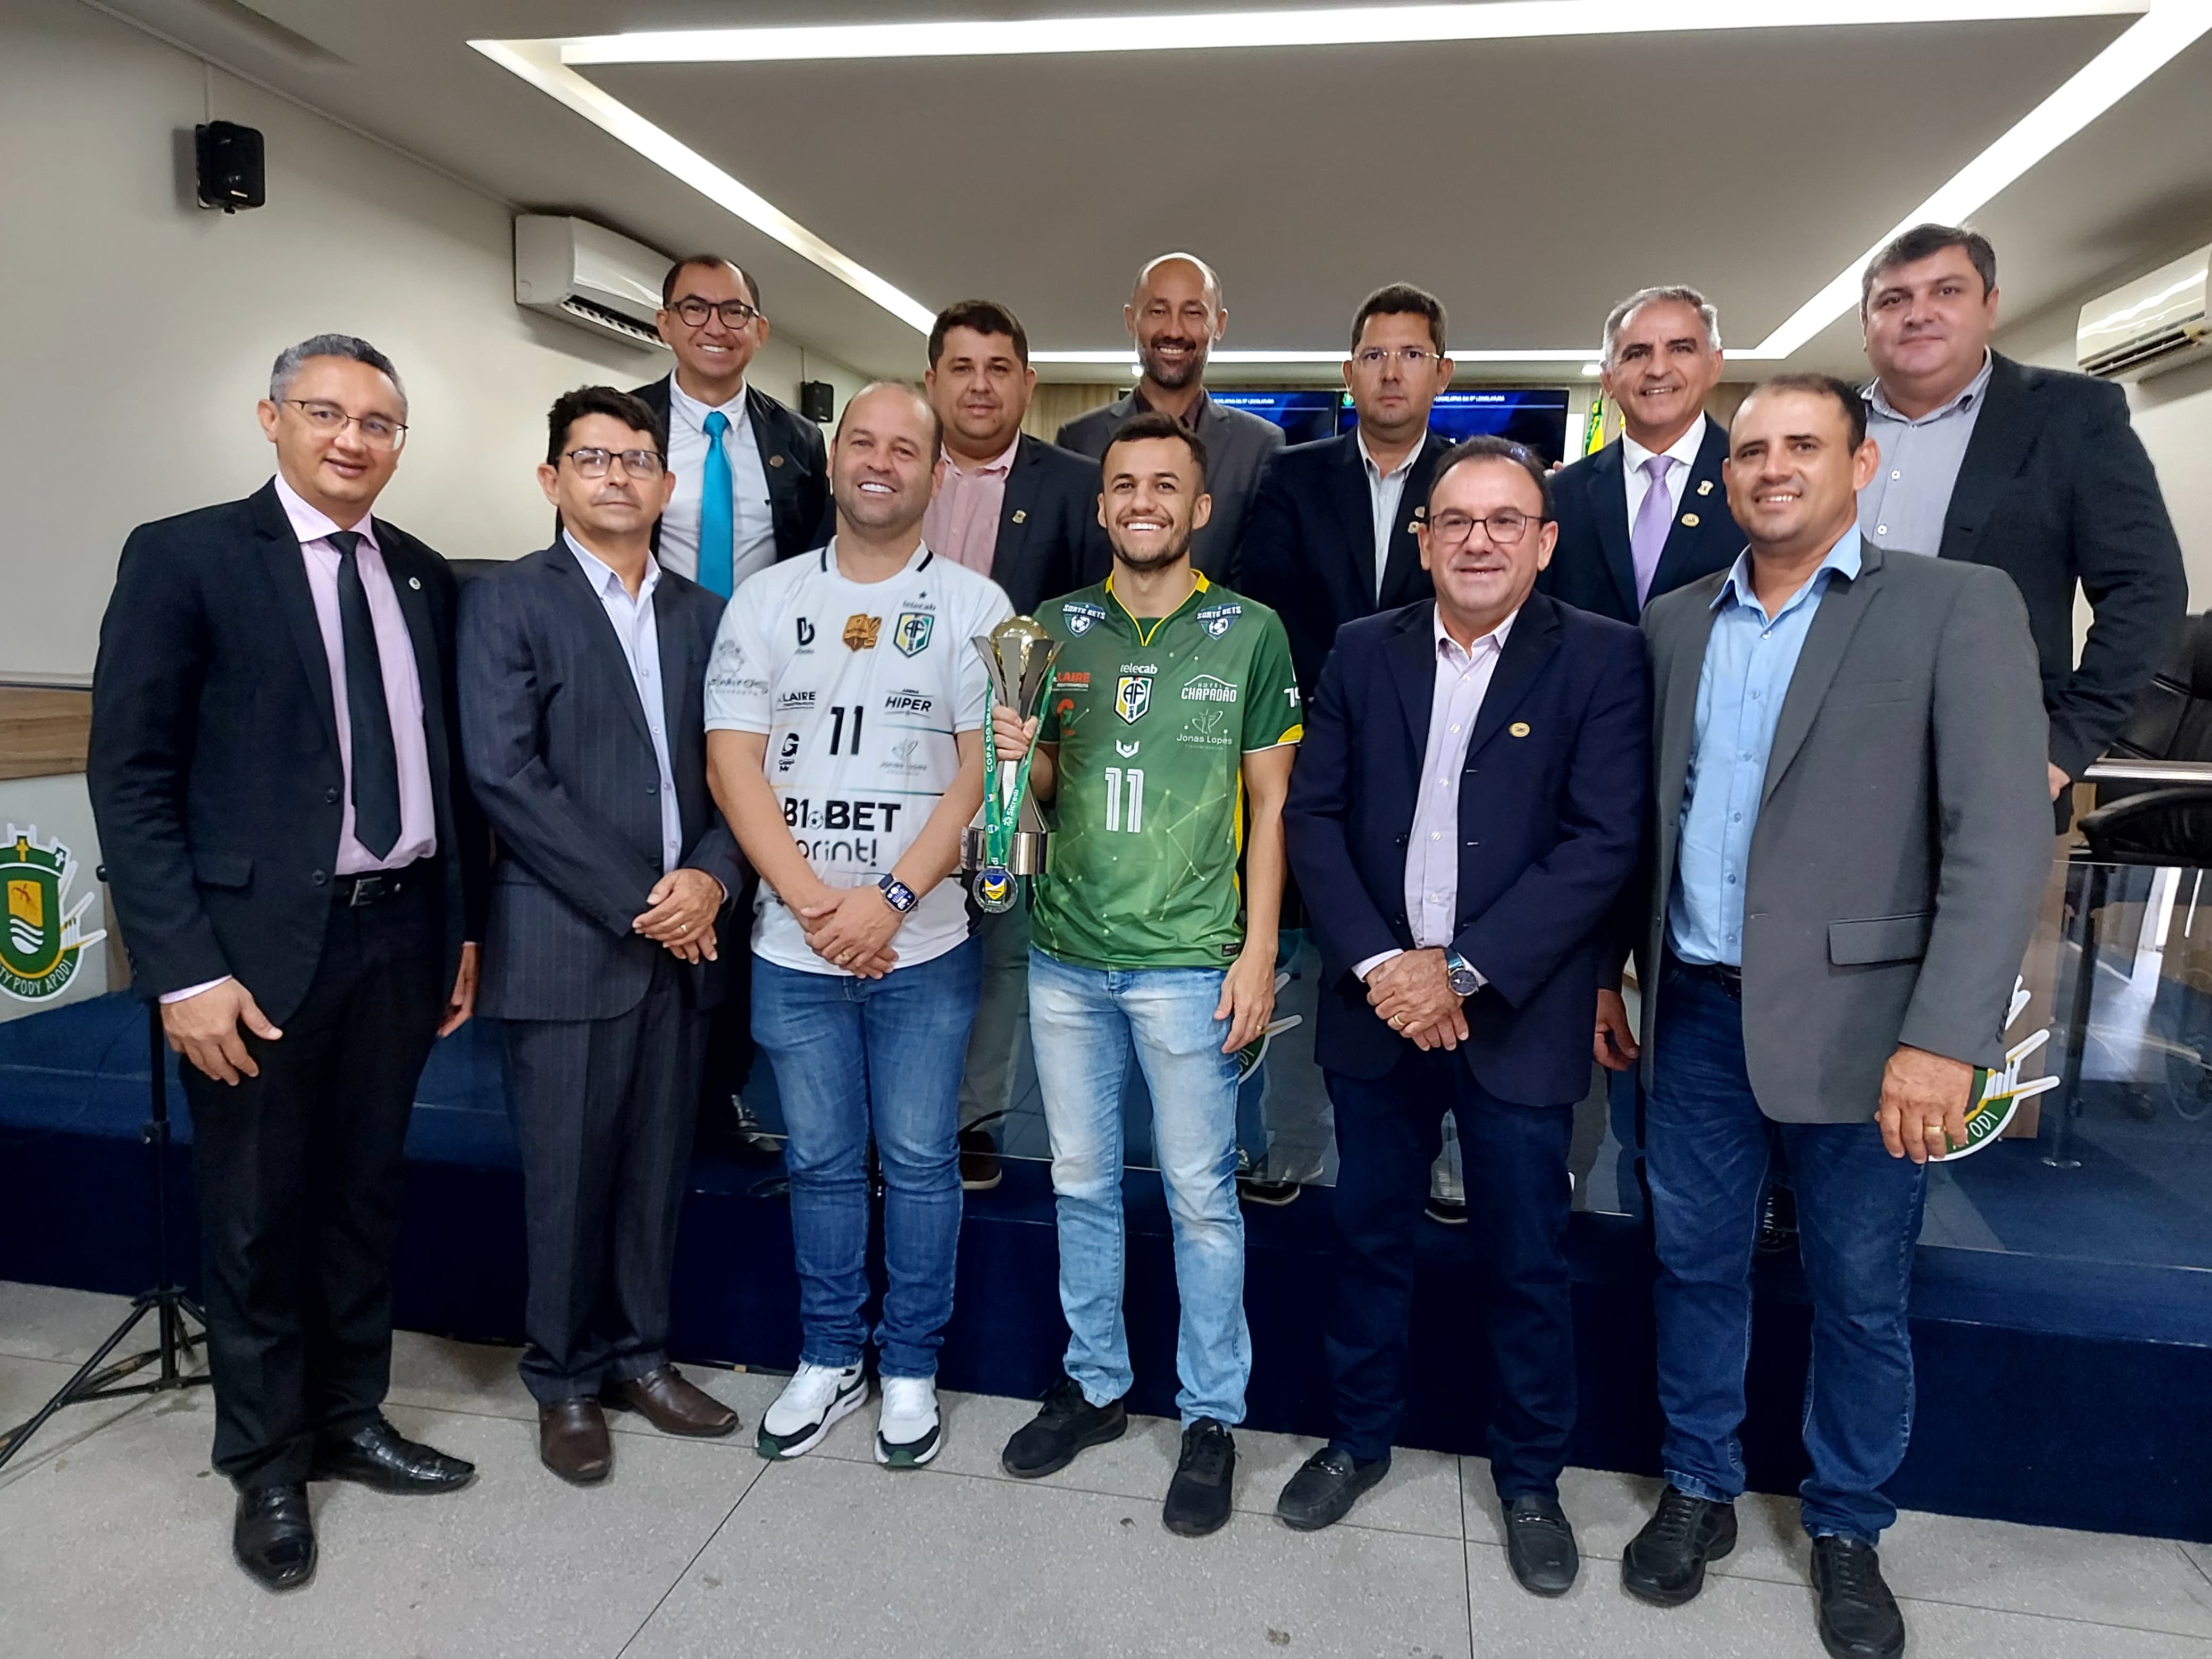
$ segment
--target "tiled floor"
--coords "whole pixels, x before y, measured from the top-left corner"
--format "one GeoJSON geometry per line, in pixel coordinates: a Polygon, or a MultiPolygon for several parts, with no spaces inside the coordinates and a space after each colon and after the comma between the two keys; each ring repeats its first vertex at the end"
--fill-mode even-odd
{"type": "MultiPolygon", "coordinates": [[[[1018,1484],[998,1471],[997,1450],[1029,1407],[1001,1398],[947,1396],[945,1452],[927,1471],[894,1476],[872,1462],[869,1413],[855,1416],[806,1459],[771,1468],[751,1454],[750,1431],[781,1380],[753,1373],[693,1372],[744,1414],[747,1431],[727,1443],[678,1443],[619,1417],[617,1474],[603,1489],[569,1489],[537,1466],[532,1409],[507,1352],[404,1334],[399,1340],[391,1415],[403,1429],[478,1462],[479,1480],[454,1497],[407,1501],[341,1486],[313,1487],[323,1562],[311,1587],[280,1599],[258,1591],[228,1560],[229,1492],[205,1467],[211,1416],[204,1390],[136,1405],[70,1408],[0,1474],[0,1653],[23,1659],[312,1659],[702,1658],[743,1655],[1165,1659],[1164,1656],[1388,1656],[1389,1659],[1820,1659],[1793,1504],[1761,1498],[1742,1505],[1743,1542],[1693,1605],[1661,1613],[1624,1595],[1613,1563],[1650,1502],[1650,1481],[1574,1470],[1563,1495],[1587,1553],[1583,1580],[1560,1602],[1537,1601],[1514,1586],[1497,1544],[1497,1511],[1481,1461],[1409,1452],[1349,1522],[1316,1535],[1291,1534],[1270,1516],[1273,1496],[1312,1443],[1257,1432],[1239,1435],[1238,1516],[1211,1540],[1174,1539],[1157,1518],[1176,1444],[1172,1424],[1149,1419],[1055,1478],[1018,1484]]],[[[1886,1540],[1885,1564],[1906,1606],[1917,1659],[2212,1659],[2212,1549],[1910,1514],[1886,1540]]],[[[0,1425],[34,1410],[120,1315],[118,1299],[0,1284],[0,1425]]]]}

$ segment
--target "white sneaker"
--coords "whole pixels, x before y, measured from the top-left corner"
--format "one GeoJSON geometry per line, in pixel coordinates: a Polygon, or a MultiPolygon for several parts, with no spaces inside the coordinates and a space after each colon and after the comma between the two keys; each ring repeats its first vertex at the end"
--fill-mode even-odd
{"type": "Polygon", "coordinates": [[[775,1460],[798,1457],[818,1443],[835,1423],[860,1407],[867,1399],[868,1385],[860,1362],[841,1369],[804,1363],[763,1417],[757,1436],[757,1449],[763,1457],[775,1460]]]}
{"type": "Polygon", "coordinates": [[[894,1468],[920,1467],[932,1460],[941,1446],[940,1426],[933,1377],[887,1377],[883,1380],[881,1408],[875,1450],[876,1462],[894,1468]]]}

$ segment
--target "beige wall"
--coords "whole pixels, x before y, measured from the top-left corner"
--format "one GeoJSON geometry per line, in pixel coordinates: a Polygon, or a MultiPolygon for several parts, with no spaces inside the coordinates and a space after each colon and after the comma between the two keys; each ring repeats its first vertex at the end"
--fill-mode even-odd
{"type": "MultiPolygon", "coordinates": [[[[548,519],[532,471],[544,450],[544,410],[558,392],[590,380],[629,385],[665,372],[669,360],[519,309],[512,301],[510,211],[504,205],[70,0],[6,0],[0,15],[0,354],[9,395],[0,406],[0,442],[13,483],[0,510],[0,672],[68,677],[88,672],[120,544],[133,524],[250,492],[272,469],[253,411],[277,349],[317,331],[360,333],[393,356],[411,398],[409,448],[379,510],[451,556],[516,556],[543,544],[548,519]],[[177,136],[208,117],[259,127],[267,139],[269,205],[230,217],[183,201],[177,136]]],[[[772,339],[754,371],[763,389],[789,399],[801,374],[799,347],[772,339]]],[[[809,351],[806,371],[849,393],[861,378],[809,351]]]]}

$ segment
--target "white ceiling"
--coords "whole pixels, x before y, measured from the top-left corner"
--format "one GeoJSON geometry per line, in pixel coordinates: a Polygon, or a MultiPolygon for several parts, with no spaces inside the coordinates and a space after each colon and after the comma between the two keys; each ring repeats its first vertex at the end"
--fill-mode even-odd
{"type": "MultiPolygon", "coordinates": [[[[580,72],[844,253],[930,307],[976,294],[1012,303],[1040,349],[1116,349],[1130,276],[1150,253],[1188,246],[1221,270],[1231,312],[1231,348],[1337,349],[1358,299],[1382,281],[1413,280],[1443,295],[1457,347],[1554,349],[1591,341],[1611,301],[1647,282],[1692,282],[1713,296],[1731,342],[1753,345],[2135,21],[2111,15],[1972,22],[1373,46],[843,62],[596,64],[580,72]]],[[[665,28],[913,20],[913,9],[851,0],[773,6],[688,0],[106,0],[107,4],[529,210],[580,212],[663,248],[722,247],[757,270],[778,328],[872,373],[915,373],[922,341],[913,327],[484,58],[467,42],[665,28]]],[[[2008,316],[2024,319],[2100,278],[2212,236],[2212,35],[2206,35],[1974,214],[1998,244],[2008,316]]],[[[1816,335],[1790,367],[1856,368],[1856,331],[1847,319],[1816,335]]],[[[1051,15],[1045,7],[962,3],[948,15],[1051,15]]]]}

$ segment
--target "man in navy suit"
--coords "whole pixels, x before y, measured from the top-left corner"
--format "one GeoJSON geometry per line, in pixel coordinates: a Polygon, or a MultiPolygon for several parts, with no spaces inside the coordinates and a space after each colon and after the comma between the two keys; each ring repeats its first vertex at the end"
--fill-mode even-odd
{"type": "Polygon", "coordinates": [[[1745,543],[1729,512],[1720,478],[1727,452],[1727,429],[1704,415],[1703,404],[1720,379],[1723,361],[1716,308],[1696,289],[1676,286],[1641,289],[1616,306],[1605,321],[1601,356],[1601,385],[1622,415],[1621,437],[1563,470],[1553,483],[1559,538],[1553,558],[1539,580],[1536,591],[1597,614],[1634,623],[1650,599],[1730,566],[1745,543]]]}
{"type": "Polygon", "coordinates": [[[539,1405],[540,1460],[577,1484],[605,1480],[613,1458],[602,1404],[638,1412],[666,1433],[720,1437],[736,1428],[736,1414],[683,1377],[667,1360],[672,1269],[708,1014],[724,992],[716,927],[744,879],[737,848],[709,793],[705,767],[703,682],[723,600],[657,562],[651,534],[673,487],[659,418],[635,397],[599,386],[567,393],[554,403],[540,483],[563,524],[557,543],[471,583],[461,608],[460,726],[469,776],[499,842],[481,1006],[505,1022],[514,1111],[522,1157],[529,1278],[521,1376],[539,1405]]]}
{"type": "Polygon", "coordinates": [[[1515,1577],[1534,1594],[1559,1595],[1573,1583],[1579,1556],[1556,1493],[1576,1410],[1570,1279],[1563,1249],[1571,1200],[1568,1159],[1573,1111],[1589,1079],[1588,999],[1606,965],[1612,913],[1637,864],[1649,769],[1650,692],[1642,639],[1625,624],[1580,612],[1533,592],[1557,538],[1543,462],[1516,443],[1478,436],[1439,460],[1418,540],[1437,598],[1346,626],[1313,696],[1285,816],[1290,855],[1307,898],[1324,963],[1316,1049],[1335,1108],[1340,1165],[1334,1204],[1344,1244],[1327,1340],[1338,1431],[1284,1489],[1276,1513],[1302,1530],[1331,1524],[1384,1474],[1404,1407],[1415,1232],[1443,1112],[1454,1113],[1465,1152],[1470,1211],[1485,1231],[1494,1269],[1489,1334],[1495,1381],[1487,1446],[1515,1577]]]}

